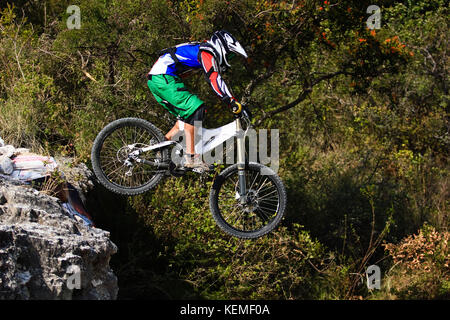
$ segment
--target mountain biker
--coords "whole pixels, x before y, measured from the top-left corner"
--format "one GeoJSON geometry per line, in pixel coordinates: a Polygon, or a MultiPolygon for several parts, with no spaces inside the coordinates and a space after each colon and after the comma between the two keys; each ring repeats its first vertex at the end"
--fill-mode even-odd
{"type": "MultiPolygon", "coordinates": [[[[195,154],[194,141],[194,121],[203,121],[207,108],[204,102],[195,95],[188,91],[181,79],[197,69],[203,69],[206,79],[223,102],[230,106],[233,113],[237,116],[245,109],[231,93],[221,76],[230,66],[229,61],[237,54],[247,58],[247,54],[241,45],[229,32],[223,30],[214,32],[209,41],[200,42],[184,43],[162,51],[158,59],[148,74],[148,86],[157,101],[172,114],[184,122],[184,129],[186,141],[186,151],[184,168],[197,168],[203,171],[208,170],[209,166],[201,160],[199,155],[195,154]]],[[[180,131],[178,120],[173,127],[164,137],[169,140],[180,131]]]]}

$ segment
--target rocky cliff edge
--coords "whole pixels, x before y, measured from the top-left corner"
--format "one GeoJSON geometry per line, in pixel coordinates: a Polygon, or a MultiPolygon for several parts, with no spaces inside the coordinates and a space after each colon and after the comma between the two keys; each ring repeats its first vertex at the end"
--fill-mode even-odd
{"type": "Polygon", "coordinates": [[[116,245],[110,240],[108,232],[97,228],[86,226],[66,209],[59,199],[45,194],[30,187],[0,179],[0,300],[19,299],[116,299],[118,291],[117,278],[109,266],[110,257],[117,251],[116,245]]]}

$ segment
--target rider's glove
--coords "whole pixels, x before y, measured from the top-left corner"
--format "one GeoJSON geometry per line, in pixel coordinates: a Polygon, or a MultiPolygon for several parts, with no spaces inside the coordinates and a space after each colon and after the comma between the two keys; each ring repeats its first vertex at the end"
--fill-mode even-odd
{"type": "Polygon", "coordinates": [[[243,109],[243,107],[239,102],[235,100],[231,100],[230,105],[232,109],[232,112],[237,115],[241,113],[243,109]]]}

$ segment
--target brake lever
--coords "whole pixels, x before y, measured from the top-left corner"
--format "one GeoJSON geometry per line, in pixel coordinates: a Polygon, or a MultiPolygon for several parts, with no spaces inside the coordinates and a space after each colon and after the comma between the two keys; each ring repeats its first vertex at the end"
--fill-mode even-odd
{"type": "Polygon", "coordinates": [[[244,117],[245,116],[248,120],[250,124],[252,120],[252,114],[249,107],[247,105],[245,110],[243,110],[244,117]]]}
{"type": "Polygon", "coordinates": [[[249,116],[247,112],[243,111],[242,114],[242,119],[245,123],[246,124],[245,126],[246,128],[245,133],[251,128],[252,128],[251,118],[249,116]]]}

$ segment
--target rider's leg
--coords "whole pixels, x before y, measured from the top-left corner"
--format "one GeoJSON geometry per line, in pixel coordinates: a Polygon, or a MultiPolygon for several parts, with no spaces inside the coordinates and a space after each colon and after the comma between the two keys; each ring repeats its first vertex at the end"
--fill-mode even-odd
{"type": "Polygon", "coordinates": [[[185,162],[184,166],[190,168],[198,168],[204,171],[209,170],[209,165],[203,162],[199,154],[195,154],[195,144],[194,140],[195,136],[195,131],[196,127],[194,125],[196,121],[203,121],[205,116],[206,110],[206,106],[203,104],[195,111],[193,115],[189,117],[185,120],[184,129],[186,141],[186,153],[185,162]]]}
{"type": "Polygon", "coordinates": [[[199,106],[191,116],[184,120],[184,128],[186,139],[186,153],[189,154],[194,155],[195,153],[195,149],[194,138],[196,133],[195,131],[196,127],[195,126],[195,122],[201,122],[205,119],[207,107],[203,104],[199,106]]]}
{"type": "Polygon", "coordinates": [[[165,137],[167,140],[171,140],[173,136],[174,136],[179,132],[179,128],[178,121],[177,121],[170,131],[165,135],[165,137]]]}
{"type": "MultiPolygon", "coordinates": [[[[194,161],[197,160],[196,157],[200,156],[195,154],[195,126],[191,124],[187,123],[184,123],[184,129],[186,148],[185,147],[186,159],[186,163],[189,163],[194,161]]],[[[169,140],[174,136],[180,131],[179,126],[179,122],[177,121],[173,128],[165,135],[166,139],[169,140]]]]}
{"type": "Polygon", "coordinates": [[[195,154],[194,140],[195,134],[195,130],[194,132],[195,127],[193,125],[186,123],[184,125],[184,129],[186,141],[186,153],[191,155],[195,154]]]}

